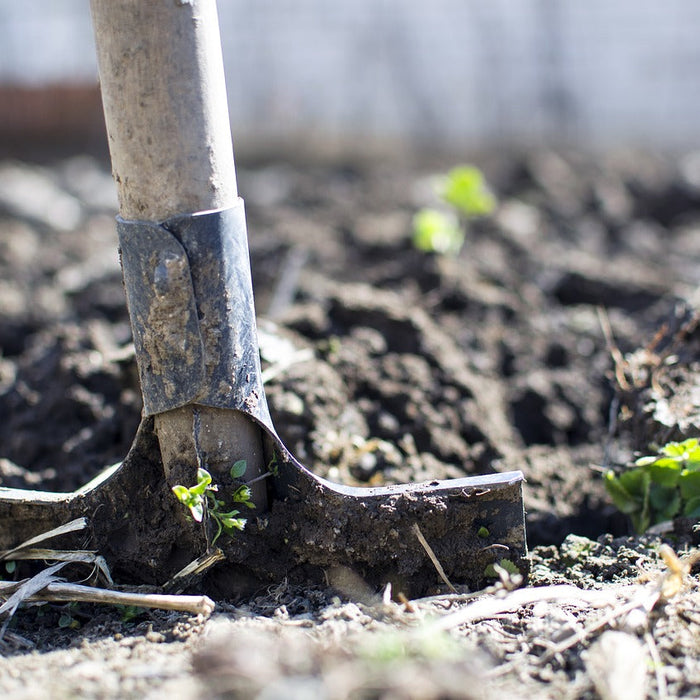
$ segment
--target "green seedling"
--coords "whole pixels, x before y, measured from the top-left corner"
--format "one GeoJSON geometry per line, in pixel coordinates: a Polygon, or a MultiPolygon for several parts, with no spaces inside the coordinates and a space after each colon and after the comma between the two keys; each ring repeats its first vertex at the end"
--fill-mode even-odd
{"type": "Polygon", "coordinates": [[[458,218],[451,212],[445,212],[430,208],[424,208],[417,212],[413,219],[413,244],[419,251],[451,255],[456,255],[462,248],[465,238],[465,232],[460,226],[458,218]]]}
{"type": "Polygon", "coordinates": [[[518,576],[521,574],[520,570],[513,562],[508,559],[502,558],[497,564],[491,563],[485,568],[484,575],[489,578],[499,578],[499,573],[498,569],[499,567],[505,571],[509,576],[518,576]]]}
{"type": "Polygon", "coordinates": [[[470,219],[490,214],[496,206],[496,201],[479,169],[473,166],[457,166],[438,181],[437,193],[445,208],[423,208],[416,213],[413,220],[413,244],[418,250],[440,254],[457,255],[465,242],[467,223],[470,219]]]}
{"type": "Polygon", "coordinates": [[[456,639],[444,631],[433,630],[426,626],[408,630],[392,630],[374,635],[359,647],[358,652],[361,658],[376,666],[433,661],[456,661],[462,657],[463,649],[459,644],[456,639]]]}
{"type": "MultiPolygon", "coordinates": [[[[215,524],[217,530],[210,544],[213,545],[224,532],[230,536],[245,528],[246,518],[240,517],[241,511],[237,509],[225,511],[226,505],[224,501],[217,498],[218,485],[212,483],[212,475],[205,469],[201,467],[197,471],[197,482],[194,486],[188,487],[181,485],[172,486],[172,490],[178,501],[188,508],[192,519],[200,523],[209,517],[215,524]]],[[[233,491],[231,498],[232,502],[252,509],[256,506],[251,502],[251,491],[247,485],[242,484],[233,491]]],[[[241,478],[246,470],[246,460],[239,460],[233,464],[230,470],[230,476],[235,481],[241,478]]]]}
{"type": "Polygon", "coordinates": [[[277,459],[277,454],[278,453],[274,452],[271,460],[268,466],[268,470],[271,475],[276,478],[279,477],[279,465],[277,459]]]}
{"type": "Polygon", "coordinates": [[[145,608],[133,605],[116,605],[115,607],[120,611],[121,622],[130,623],[148,611],[145,608]]]}
{"type": "Polygon", "coordinates": [[[488,187],[481,171],[473,166],[458,166],[451,170],[440,184],[440,192],[442,199],[457,210],[460,214],[466,217],[482,216],[490,214],[495,209],[496,201],[488,187]]]}
{"type": "Polygon", "coordinates": [[[604,477],[607,491],[617,508],[630,517],[634,529],[639,533],[643,533],[651,526],[681,516],[700,519],[700,441],[696,438],[690,438],[681,442],[670,442],[661,448],[657,455],[640,457],[630,466],[618,473],[612,470],[607,471],[604,477]]]}
{"type": "Polygon", "coordinates": [[[76,619],[75,615],[78,609],[78,605],[75,601],[67,605],[61,613],[57,624],[60,629],[67,629],[76,630],[81,627],[80,621],[76,619]]]}

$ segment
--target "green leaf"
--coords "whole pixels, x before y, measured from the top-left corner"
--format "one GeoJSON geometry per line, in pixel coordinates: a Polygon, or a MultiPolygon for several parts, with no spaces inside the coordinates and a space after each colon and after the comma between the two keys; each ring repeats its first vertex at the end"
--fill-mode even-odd
{"type": "MultiPolygon", "coordinates": [[[[498,565],[511,575],[521,574],[519,568],[511,561],[504,558],[499,561],[498,565]]],[[[484,575],[487,577],[498,577],[498,573],[494,564],[492,563],[485,568],[484,575]]]]}
{"type": "Polygon", "coordinates": [[[241,531],[245,529],[246,520],[243,518],[222,518],[221,522],[224,529],[228,532],[233,530],[237,530],[241,531]]]}
{"type": "Polygon", "coordinates": [[[235,480],[243,477],[246,471],[247,467],[247,460],[237,460],[231,468],[230,473],[231,478],[235,480]]]}
{"type": "Polygon", "coordinates": [[[145,608],[133,605],[120,605],[118,604],[114,606],[121,611],[121,620],[126,623],[130,622],[146,612],[148,611],[145,608]]]}
{"type": "Polygon", "coordinates": [[[178,500],[179,501],[184,504],[187,505],[190,495],[190,491],[185,486],[181,485],[176,485],[171,489],[178,500]]]}
{"type": "Polygon", "coordinates": [[[643,501],[647,496],[649,487],[651,482],[651,477],[647,470],[631,468],[621,473],[618,477],[621,485],[633,496],[643,501]]]}
{"type": "Polygon", "coordinates": [[[465,235],[454,215],[434,209],[424,208],[417,212],[413,219],[413,246],[421,251],[442,254],[457,254],[464,243],[465,235]]]}
{"type": "Polygon", "coordinates": [[[647,508],[645,508],[638,513],[631,514],[630,517],[631,522],[634,529],[638,534],[644,534],[651,524],[647,508]]]}
{"type": "Polygon", "coordinates": [[[663,446],[659,451],[663,454],[670,457],[682,457],[687,450],[686,443],[690,441],[685,441],[680,443],[678,442],[670,442],[663,446]]]}
{"type": "Polygon", "coordinates": [[[681,496],[687,501],[700,496],[700,471],[684,471],[679,478],[679,485],[681,496]]]}
{"type": "Polygon", "coordinates": [[[620,511],[630,516],[633,527],[639,533],[643,533],[648,529],[651,519],[649,498],[651,482],[651,477],[644,468],[632,468],[623,472],[618,476],[611,470],[606,473],[604,479],[604,484],[608,493],[616,506],[620,511]]]}
{"type": "Polygon", "coordinates": [[[651,521],[654,523],[662,522],[673,519],[680,512],[681,506],[681,496],[677,488],[664,486],[657,483],[653,483],[650,488],[649,495],[649,502],[651,510],[651,521]]]}
{"type": "Polygon", "coordinates": [[[481,538],[485,538],[489,537],[490,533],[490,531],[485,526],[481,526],[478,530],[477,532],[477,536],[481,538]]]}
{"type": "Polygon", "coordinates": [[[458,166],[450,171],[443,182],[441,195],[445,202],[454,207],[465,216],[483,216],[491,213],[495,207],[495,198],[488,189],[481,171],[477,168],[472,166],[458,166]]]}
{"type": "Polygon", "coordinates": [[[649,467],[660,467],[668,469],[674,469],[679,471],[682,469],[684,461],[680,455],[675,457],[660,457],[656,459],[656,460],[649,464],[649,467]]]}
{"type": "Polygon", "coordinates": [[[680,462],[684,466],[694,469],[700,467],[700,441],[696,438],[689,438],[681,442],[671,442],[662,447],[660,452],[665,455],[680,462]]]}
{"type": "Polygon", "coordinates": [[[232,499],[235,503],[239,503],[245,505],[249,508],[255,508],[254,504],[251,500],[252,495],[249,487],[245,485],[242,485],[234,491],[232,499]]]}
{"type": "Polygon", "coordinates": [[[67,629],[79,629],[80,625],[79,621],[74,618],[68,613],[63,612],[60,616],[58,622],[59,628],[67,629]]]}
{"type": "Polygon", "coordinates": [[[654,483],[669,487],[676,487],[681,473],[681,463],[667,458],[657,461],[645,467],[654,483]]]}
{"type": "Polygon", "coordinates": [[[198,495],[203,495],[208,489],[215,490],[210,485],[212,481],[212,476],[206,469],[200,468],[197,471],[197,484],[189,488],[190,493],[198,495]]]}
{"type": "Polygon", "coordinates": [[[201,498],[196,502],[189,504],[189,508],[193,518],[197,522],[202,522],[204,515],[204,503],[201,498]]]}
{"type": "Polygon", "coordinates": [[[604,475],[604,485],[615,506],[623,513],[629,515],[637,511],[641,510],[643,503],[643,494],[634,494],[629,491],[622,482],[621,478],[616,475],[611,469],[604,475]]]}
{"type": "Polygon", "coordinates": [[[700,496],[695,496],[687,501],[683,509],[683,515],[687,517],[695,518],[700,519],[700,496]]]}
{"type": "Polygon", "coordinates": [[[234,509],[234,510],[225,513],[221,512],[216,512],[215,517],[222,519],[222,520],[228,518],[232,518],[240,514],[240,511],[234,509]]]}

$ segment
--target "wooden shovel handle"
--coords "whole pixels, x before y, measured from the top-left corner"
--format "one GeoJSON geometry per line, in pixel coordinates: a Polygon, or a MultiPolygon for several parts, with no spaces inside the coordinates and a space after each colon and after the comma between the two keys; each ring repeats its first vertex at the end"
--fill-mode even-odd
{"type": "Polygon", "coordinates": [[[217,13],[215,0],[91,0],[102,94],[113,172],[118,188],[121,216],[125,219],[159,221],[175,215],[228,207],[234,205],[237,195],[236,180],[217,13]]]}

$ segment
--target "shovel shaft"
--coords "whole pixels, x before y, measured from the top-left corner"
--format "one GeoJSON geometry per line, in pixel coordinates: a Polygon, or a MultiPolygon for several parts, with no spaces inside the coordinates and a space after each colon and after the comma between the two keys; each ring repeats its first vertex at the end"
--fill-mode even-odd
{"type": "MultiPolygon", "coordinates": [[[[174,216],[233,207],[238,199],[223,66],[215,0],[91,0],[103,102],[114,178],[118,188],[120,215],[123,219],[159,222],[174,216]]],[[[166,474],[180,479],[201,464],[201,441],[206,440],[207,466],[219,484],[233,461],[245,459],[248,465],[245,477],[249,481],[265,472],[259,429],[249,420],[232,412],[215,408],[186,406],[158,414],[155,421],[166,474]],[[199,426],[200,436],[193,434],[195,424],[199,426]]],[[[253,488],[253,500],[260,510],[266,506],[264,481],[253,488]]]]}
{"type": "Polygon", "coordinates": [[[236,202],[237,190],[225,84],[215,0],[91,0],[103,102],[114,178],[118,187],[120,214],[123,218],[159,221],[174,215],[230,207],[236,202]]]}

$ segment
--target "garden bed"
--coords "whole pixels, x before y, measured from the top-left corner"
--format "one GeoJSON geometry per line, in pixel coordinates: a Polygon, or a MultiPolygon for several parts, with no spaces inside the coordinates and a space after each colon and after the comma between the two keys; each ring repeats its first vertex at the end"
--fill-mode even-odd
{"type": "MultiPolygon", "coordinates": [[[[639,561],[652,581],[667,569],[657,554],[658,537],[635,537],[604,491],[602,472],[658,445],[700,432],[698,373],[697,287],[700,280],[700,164],[697,158],[674,159],[627,153],[595,158],[539,150],[525,155],[490,154],[477,159],[500,202],[493,215],[470,225],[462,252],[453,257],[422,253],[411,245],[411,220],[418,208],[433,204],[432,178],[450,163],[245,164],[239,171],[239,187],[247,205],[252,266],[268,400],[278,433],[301,462],[329,479],[360,485],[376,485],[520,469],[525,473],[528,535],[533,554],[533,585],[570,583],[612,595],[602,608],[580,601],[542,599],[441,629],[434,622],[475,602],[440,598],[405,606],[357,590],[301,589],[285,583],[246,599],[222,601],[209,622],[170,613],[140,613],[131,621],[109,606],[45,606],[18,611],[5,637],[0,689],[32,696],[139,697],[177,691],[180,698],[227,691],[231,697],[422,697],[594,697],[620,671],[610,658],[638,658],[650,697],[695,697],[700,679],[700,596],[696,582],[650,612],[639,627],[621,613],[565,650],[552,646],[625,605],[627,595],[654,584],[637,583],[639,561]],[[600,636],[614,626],[620,636],[600,636]]],[[[0,484],[23,488],[72,491],[125,455],[138,425],[141,403],[117,254],[113,185],[104,164],[83,155],[39,167],[0,162],[0,484]]],[[[687,522],[664,536],[679,551],[698,541],[687,522]]]]}

